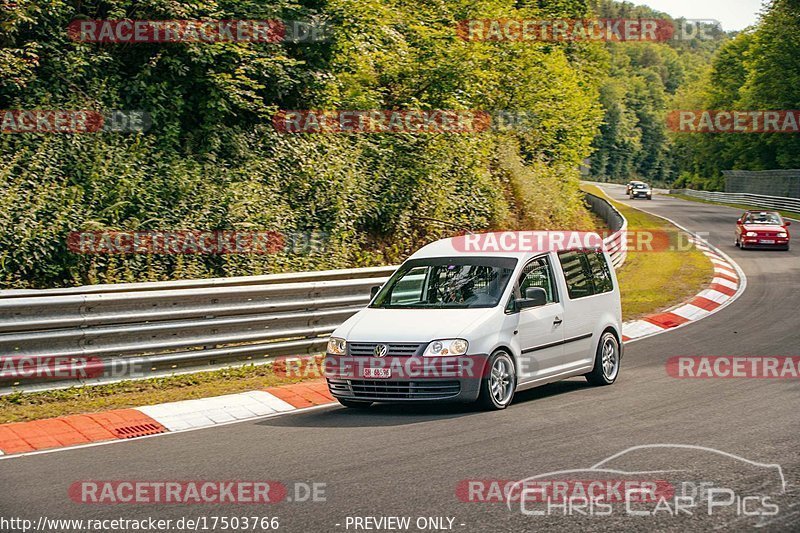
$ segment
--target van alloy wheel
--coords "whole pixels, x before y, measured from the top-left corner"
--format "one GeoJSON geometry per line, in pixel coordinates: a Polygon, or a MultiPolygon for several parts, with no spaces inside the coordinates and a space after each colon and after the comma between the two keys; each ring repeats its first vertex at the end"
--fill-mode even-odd
{"type": "Polygon", "coordinates": [[[603,375],[607,380],[612,381],[616,378],[619,368],[619,356],[617,343],[613,336],[608,336],[605,340],[602,349],[602,357],[603,375]]]}
{"type": "Polygon", "coordinates": [[[488,374],[481,382],[481,389],[479,399],[480,404],[485,408],[495,410],[506,408],[511,402],[513,398],[517,383],[516,372],[514,363],[510,356],[502,350],[497,350],[490,358],[487,364],[488,374]]]}
{"type": "Polygon", "coordinates": [[[490,389],[495,401],[499,404],[503,404],[507,403],[512,392],[512,377],[513,371],[511,363],[505,358],[496,358],[491,371],[490,380],[490,389]]]}
{"type": "Polygon", "coordinates": [[[605,331],[602,335],[597,347],[594,366],[591,372],[584,375],[590,384],[600,386],[613,384],[618,376],[620,367],[621,355],[619,342],[614,334],[609,331],[605,331]]]}

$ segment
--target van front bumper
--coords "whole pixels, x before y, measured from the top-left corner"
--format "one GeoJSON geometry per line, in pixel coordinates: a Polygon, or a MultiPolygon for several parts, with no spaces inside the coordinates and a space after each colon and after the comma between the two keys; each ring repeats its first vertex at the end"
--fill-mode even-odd
{"type": "Polygon", "coordinates": [[[485,375],[489,356],[485,354],[469,355],[452,357],[390,356],[381,358],[369,357],[335,356],[328,354],[325,359],[324,371],[330,392],[335,398],[377,402],[405,402],[438,401],[471,402],[478,398],[482,379],[485,375]],[[379,375],[387,375],[390,377],[375,377],[379,375]]]}

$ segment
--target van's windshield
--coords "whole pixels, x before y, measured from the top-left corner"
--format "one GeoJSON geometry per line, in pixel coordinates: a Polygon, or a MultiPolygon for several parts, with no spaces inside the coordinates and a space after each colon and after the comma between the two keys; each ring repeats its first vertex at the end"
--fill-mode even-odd
{"type": "Polygon", "coordinates": [[[381,290],[370,307],[375,308],[487,308],[497,306],[518,260],[511,258],[461,257],[431,258],[411,260],[407,262],[395,273],[381,290]]]}

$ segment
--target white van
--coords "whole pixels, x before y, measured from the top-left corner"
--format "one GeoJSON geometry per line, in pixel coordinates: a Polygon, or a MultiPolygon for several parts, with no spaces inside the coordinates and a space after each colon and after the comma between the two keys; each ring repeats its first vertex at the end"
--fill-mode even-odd
{"type": "Polygon", "coordinates": [[[346,407],[367,407],[374,402],[477,401],[487,409],[503,409],[510,404],[515,392],[582,374],[593,385],[611,385],[618,376],[622,354],[620,294],[615,273],[606,252],[592,248],[542,252],[465,253],[457,251],[452,239],[444,239],[423,247],[404,262],[381,288],[374,287],[371,303],[336,329],[329,340],[325,362],[326,377],[331,394],[346,407]]]}

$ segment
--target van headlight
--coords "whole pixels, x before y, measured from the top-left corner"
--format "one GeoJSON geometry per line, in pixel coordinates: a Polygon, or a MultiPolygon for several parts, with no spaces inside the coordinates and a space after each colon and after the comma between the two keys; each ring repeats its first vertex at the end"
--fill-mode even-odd
{"type": "Polygon", "coordinates": [[[331,337],[328,342],[327,348],[327,352],[333,355],[342,355],[342,356],[346,354],[346,340],[341,338],[331,337]]]}
{"type": "Polygon", "coordinates": [[[426,357],[457,356],[466,354],[469,345],[467,341],[463,339],[446,339],[442,340],[437,340],[430,343],[422,356],[426,357]]]}

